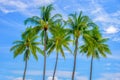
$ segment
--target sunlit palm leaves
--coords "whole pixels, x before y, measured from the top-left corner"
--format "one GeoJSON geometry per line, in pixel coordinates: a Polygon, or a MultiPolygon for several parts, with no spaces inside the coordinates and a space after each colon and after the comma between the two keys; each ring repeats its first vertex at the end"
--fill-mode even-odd
{"type": "Polygon", "coordinates": [[[82,12],[78,13],[80,14],[74,13],[75,14],[70,14],[68,18],[68,23],[70,27],[70,31],[69,29],[70,34],[72,34],[74,38],[75,47],[74,54],[74,65],[73,69],[72,80],[74,80],[74,77],[76,65],[76,59],[77,55],[78,47],[79,42],[78,41],[80,36],[81,36],[86,39],[87,38],[89,38],[89,34],[90,28],[91,30],[93,26],[94,28],[94,23],[92,22],[88,16],[86,16],[82,15],[82,12]]]}
{"type": "MultiPolygon", "coordinates": [[[[22,40],[18,40],[12,43],[15,45],[9,50],[13,51],[14,55],[14,59],[15,58],[19,55],[23,54],[24,55],[25,67],[23,78],[23,80],[25,80],[26,71],[27,67],[27,62],[29,59],[31,53],[35,58],[37,61],[38,59],[36,52],[37,53],[38,52],[43,53],[42,50],[37,46],[41,44],[38,42],[36,42],[36,39],[39,37],[37,36],[28,34],[25,36],[22,35],[22,40]]],[[[28,29],[24,32],[26,33],[22,33],[25,34],[29,31],[27,30],[32,30],[27,28],[28,29]]]]}
{"type": "Polygon", "coordinates": [[[90,80],[92,80],[92,72],[93,58],[95,58],[99,59],[100,57],[101,56],[106,57],[106,53],[111,54],[110,50],[107,44],[105,44],[108,39],[106,38],[102,38],[102,37],[98,29],[98,27],[94,27],[92,31],[91,32],[89,40],[88,39],[84,39],[84,43],[81,47],[80,45],[80,53],[86,54],[87,57],[92,57],[91,59],[91,63],[90,67],[91,65],[90,70],[90,80]]]}
{"type": "Polygon", "coordinates": [[[63,22],[57,22],[59,23],[55,23],[54,25],[55,26],[51,28],[50,31],[52,35],[51,39],[49,40],[47,48],[48,50],[48,54],[49,56],[51,52],[56,51],[56,61],[53,75],[53,80],[54,80],[55,75],[58,61],[58,56],[59,52],[65,59],[64,47],[65,48],[69,51],[70,51],[71,54],[71,51],[69,47],[69,43],[71,42],[70,35],[68,33],[67,29],[64,28],[64,26],[63,22]]]}
{"type": "MultiPolygon", "coordinates": [[[[26,61],[25,65],[25,69],[24,73],[23,80],[25,79],[25,75],[27,67],[27,61],[29,58],[31,53],[35,58],[37,61],[38,59],[38,57],[36,53],[37,52],[41,53],[44,57],[43,76],[43,80],[45,80],[46,68],[46,59],[47,55],[46,52],[47,52],[49,56],[53,51],[56,51],[56,60],[55,67],[53,75],[53,80],[54,80],[54,78],[57,66],[58,58],[58,54],[60,53],[64,58],[65,60],[65,51],[63,50],[67,49],[71,54],[72,52],[69,47],[69,43],[73,41],[75,47],[74,50],[74,63],[72,76],[72,80],[74,80],[75,71],[76,67],[76,61],[79,43],[80,39],[82,39],[84,43],[81,47],[80,45],[80,52],[84,54],[86,54],[87,57],[92,57],[91,62],[92,65],[93,58],[100,58],[100,56],[106,57],[106,53],[110,53],[110,51],[108,45],[104,43],[109,39],[103,38],[102,37],[99,30],[97,25],[94,23],[92,21],[88,16],[82,14],[82,10],[78,15],[77,13],[71,14],[69,16],[67,21],[64,21],[62,18],[61,14],[52,14],[52,12],[54,9],[53,5],[51,4],[47,6],[43,6],[39,8],[40,12],[40,16],[34,16],[26,19],[24,23],[26,24],[24,25],[30,25],[22,35],[22,40],[18,41],[20,40],[14,42],[14,46],[10,50],[14,52],[14,58],[24,53],[24,60],[26,61]],[[43,51],[37,46],[41,44],[40,43],[45,46],[43,51]],[[35,42],[38,37],[39,35],[39,42],[35,42]],[[70,28],[65,28],[65,26],[69,27],[70,28]],[[71,40],[71,37],[73,37],[73,40],[71,40]],[[69,24],[66,26],[66,25],[67,22],[69,24]]],[[[91,72],[90,74],[92,74],[91,72]]],[[[92,69],[91,70],[92,72],[92,69]]]]}
{"type": "Polygon", "coordinates": [[[36,34],[40,32],[41,40],[42,40],[42,44],[44,44],[44,65],[43,76],[43,80],[45,80],[45,76],[46,72],[45,74],[46,70],[46,49],[48,38],[47,30],[48,32],[49,30],[52,26],[52,25],[62,19],[60,18],[63,17],[59,14],[57,14],[51,15],[51,13],[54,8],[52,4],[51,4],[47,6],[44,6],[40,7],[40,9],[41,13],[40,11],[41,15],[39,16],[34,16],[25,20],[25,24],[32,23],[30,24],[34,27],[33,31],[34,30],[35,33],[36,31],[36,34]]]}

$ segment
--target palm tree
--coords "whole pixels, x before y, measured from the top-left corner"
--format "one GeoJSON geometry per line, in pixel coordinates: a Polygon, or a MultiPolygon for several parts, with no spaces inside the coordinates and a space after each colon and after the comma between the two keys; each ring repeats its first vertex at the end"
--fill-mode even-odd
{"type": "MultiPolygon", "coordinates": [[[[41,49],[37,46],[41,43],[34,41],[39,37],[35,36],[29,36],[31,35],[27,36],[22,36],[22,40],[18,40],[12,43],[15,45],[10,49],[11,52],[12,50],[14,54],[14,58],[15,58],[19,55],[24,54],[25,68],[24,69],[23,80],[25,80],[26,73],[28,61],[31,53],[35,58],[37,61],[38,59],[38,58],[36,54],[37,51],[41,53],[42,53],[41,49]]],[[[28,30],[30,30],[29,28],[28,30]]]]}
{"type": "MultiPolygon", "coordinates": [[[[83,33],[87,33],[86,30],[90,28],[90,26],[94,25],[93,24],[91,20],[90,20],[88,16],[83,16],[81,11],[78,16],[77,13],[71,14],[70,14],[68,19],[68,23],[70,26],[70,33],[73,35],[75,44],[74,55],[74,63],[72,76],[72,80],[74,80],[74,78],[76,67],[76,60],[78,48],[78,43],[79,45],[78,41],[80,37],[81,36],[85,34],[83,33]]],[[[86,35],[85,37],[87,37],[86,35]]]]}
{"type": "Polygon", "coordinates": [[[65,56],[63,48],[65,48],[69,51],[71,52],[70,48],[67,46],[69,46],[69,42],[71,42],[70,35],[68,35],[67,29],[64,29],[64,24],[63,26],[61,22],[58,23],[54,25],[56,26],[50,29],[52,30],[50,30],[52,35],[52,37],[49,41],[48,50],[48,54],[49,56],[51,52],[55,50],[56,50],[56,60],[54,70],[53,76],[52,80],[54,80],[55,75],[57,67],[58,61],[58,56],[60,52],[61,54],[65,59],[65,56]]]}
{"type": "Polygon", "coordinates": [[[93,62],[94,57],[95,58],[99,59],[100,55],[104,57],[106,57],[106,53],[107,53],[111,54],[110,50],[107,44],[104,43],[109,39],[105,38],[102,38],[102,37],[99,31],[98,27],[95,27],[91,32],[90,36],[91,35],[90,37],[92,37],[84,40],[84,44],[81,46],[80,47],[80,52],[81,52],[87,55],[87,57],[91,57],[90,72],[90,76],[89,80],[92,80],[92,74],[93,62]]]}
{"type": "Polygon", "coordinates": [[[29,18],[25,20],[25,24],[29,23],[28,22],[32,23],[32,24],[34,27],[34,32],[36,32],[36,34],[40,32],[41,37],[42,41],[42,42],[44,45],[44,66],[43,69],[44,67],[43,72],[43,80],[45,80],[46,68],[46,49],[48,37],[47,31],[48,31],[51,26],[52,28],[52,24],[58,21],[60,21],[58,20],[62,17],[61,16],[60,14],[56,14],[52,16],[51,17],[51,13],[54,8],[52,5],[51,3],[50,5],[41,7],[40,6],[41,16],[34,16],[31,18],[29,18]]]}

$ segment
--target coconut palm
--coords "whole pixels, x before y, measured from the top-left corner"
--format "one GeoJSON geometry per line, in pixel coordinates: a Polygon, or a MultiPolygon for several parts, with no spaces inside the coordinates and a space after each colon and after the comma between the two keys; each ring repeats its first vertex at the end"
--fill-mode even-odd
{"type": "Polygon", "coordinates": [[[77,13],[71,14],[70,14],[68,19],[68,23],[70,26],[70,33],[73,35],[74,39],[74,43],[75,41],[74,45],[75,43],[74,56],[74,63],[72,76],[72,80],[74,80],[74,78],[76,67],[76,59],[77,55],[78,47],[79,42],[78,41],[80,37],[80,36],[84,35],[85,32],[86,36],[85,36],[82,38],[87,37],[87,35],[86,32],[87,34],[86,30],[90,28],[90,26],[94,25],[93,24],[91,20],[90,20],[88,16],[86,16],[82,15],[82,12],[80,12],[78,16],[77,13]]]}
{"type": "Polygon", "coordinates": [[[60,52],[61,54],[65,59],[64,48],[65,48],[69,51],[70,51],[71,54],[71,51],[69,47],[69,42],[71,42],[70,35],[68,35],[67,29],[64,29],[64,23],[63,26],[61,22],[60,22],[54,25],[56,27],[51,28],[51,31],[50,29],[52,36],[52,37],[49,41],[48,50],[48,54],[49,56],[51,52],[55,50],[56,50],[56,60],[54,69],[53,76],[52,80],[54,80],[56,72],[58,61],[58,56],[60,52]]]}
{"type": "Polygon", "coordinates": [[[28,24],[28,22],[32,23],[32,24],[34,27],[34,32],[36,32],[36,34],[40,32],[40,37],[41,35],[42,42],[44,45],[44,65],[43,69],[44,67],[43,72],[43,80],[45,80],[46,68],[46,49],[48,36],[47,31],[48,31],[51,26],[52,28],[52,24],[58,21],[60,21],[58,20],[62,17],[61,16],[60,14],[56,14],[52,16],[51,17],[51,13],[54,8],[52,5],[53,4],[49,4],[51,5],[45,6],[40,7],[40,9],[41,13],[40,11],[41,15],[39,16],[34,16],[31,18],[29,18],[25,20],[25,24],[28,24]]]}
{"type": "MultiPolygon", "coordinates": [[[[26,73],[28,61],[31,53],[35,58],[37,61],[38,59],[36,52],[37,52],[37,51],[41,53],[42,53],[41,49],[37,46],[41,43],[35,41],[38,37],[37,36],[33,36],[29,35],[30,36],[22,36],[22,40],[18,40],[12,43],[15,45],[10,49],[11,52],[12,50],[14,54],[14,58],[15,58],[19,55],[24,54],[25,68],[24,69],[23,80],[25,80],[26,73]]],[[[26,29],[29,30],[31,29],[26,29]]]]}
{"type": "Polygon", "coordinates": [[[92,37],[84,40],[84,44],[81,46],[80,47],[80,52],[82,52],[82,53],[87,55],[87,57],[91,57],[90,70],[90,76],[89,80],[92,80],[92,75],[93,61],[94,57],[95,58],[99,59],[100,56],[106,57],[106,53],[107,53],[111,54],[110,50],[107,44],[105,44],[108,39],[106,38],[102,38],[102,37],[98,29],[98,27],[95,27],[91,32],[90,36],[91,35],[90,37],[92,37]]]}

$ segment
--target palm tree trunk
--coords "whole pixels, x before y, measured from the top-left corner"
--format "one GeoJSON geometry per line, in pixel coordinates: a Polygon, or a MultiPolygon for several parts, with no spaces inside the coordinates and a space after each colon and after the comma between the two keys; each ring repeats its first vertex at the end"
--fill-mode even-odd
{"type": "Polygon", "coordinates": [[[27,59],[25,62],[24,74],[23,75],[23,80],[25,80],[26,73],[27,67],[27,59]]]}
{"type": "Polygon", "coordinates": [[[57,66],[58,60],[58,52],[56,56],[56,61],[54,69],[53,77],[52,80],[54,80],[55,75],[57,66]]]}
{"type": "Polygon", "coordinates": [[[43,80],[45,80],[46,68],[46,48],[47,40],[46,42],[47,37],[46,39],[47,36],[46,35],[47,33],[45,29],[44,31],[44,36],[45,34],[44,41],[44,62],[43,75],[43,80]]]}
{"type": "Polygon", "coordinates": [[[91,59],[90,70],[90,79],[88,80],[92,80],[92,74],[93,62],[93,55],[91,59]]]}
{"type": "Polygon", "coordinates": [[[75,45],[74,56],[74,63],[72,75],[72,80],[74,80],[74,78],[76,67],[76,59],[77,55],[78,43],[78,39],[77,37],[75,41],[75,45]]]}

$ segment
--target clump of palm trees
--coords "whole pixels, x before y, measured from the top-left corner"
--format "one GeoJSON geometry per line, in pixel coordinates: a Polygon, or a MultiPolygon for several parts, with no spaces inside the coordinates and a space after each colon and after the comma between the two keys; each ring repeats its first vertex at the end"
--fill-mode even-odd
{"type": "Polygon", "coordinates": [[[40,7],[41,13],[40,11],[41,15],[39,16],[34,16],[25,20],[25,24],[27,25],[28,23],[33,27],[28,27],[22,35],[22,40],[14,42],[14,46],[11,49],[11,51],[13,51],[15,57],[23,53],[24,53],[25,69],[24,68],[23,80],[25,80],[25,78],[27,67],[27,63],[29,59],[30,54],[34,54],[33,55],[37,61],[38,59],[37,52],[43,55],[44,59],[43,74],[43,80],[45,80],[46,70],[46,59],[47,55],[50,55],[55,49],[56,53],[56,60],[53,75],[53,80],[54,80],[57,68],[57,67],[59,56],[60,53],[65,59],[65,55],[64,48],[66,48],[71,53],[73,52],[74,56],[73,72],[72,75],[71,80],[74,80],[75,78],[76,62],[77,56],[78,51],[83,54],[86,54],[87,57],[91,57],[90,74],[90,80],[92,80],[92,73],[93,59],[96,58],[100,58],[100,55],[104,57],[106,57],[106,53],[111,53],[109,48],[107,44],[104,43],[109,39],[107,39],[102,37],[102,36],[97,25],[87,16],[82,14],[82,10],[78,15],[77,13],[71,14],[69,16],[67,21],[63,20],[62,16],[61,14],[57,14],[51,15],[52,14],[52,10],[54,10],[54,8],[52,4],[49,5],[40,7]],[[69,43],[70,43],[73,42],[74,48],[74,52],[70,49],[69,47],[69,43]],[[79,42],[82,37],[84,44],[79,45],[79,42]],[[39,46],[39,45],[43,45],[44,46],[44,50],[42,50],[39,46]],[[37,43],[39,37],[40,40],[39,43],[38,41],[37,43]],[[41,36],[38,37],[38,34],[39,35],[41,36]],[[72,36],[73,38],[73,39],[71,38],[72,36]]]}

